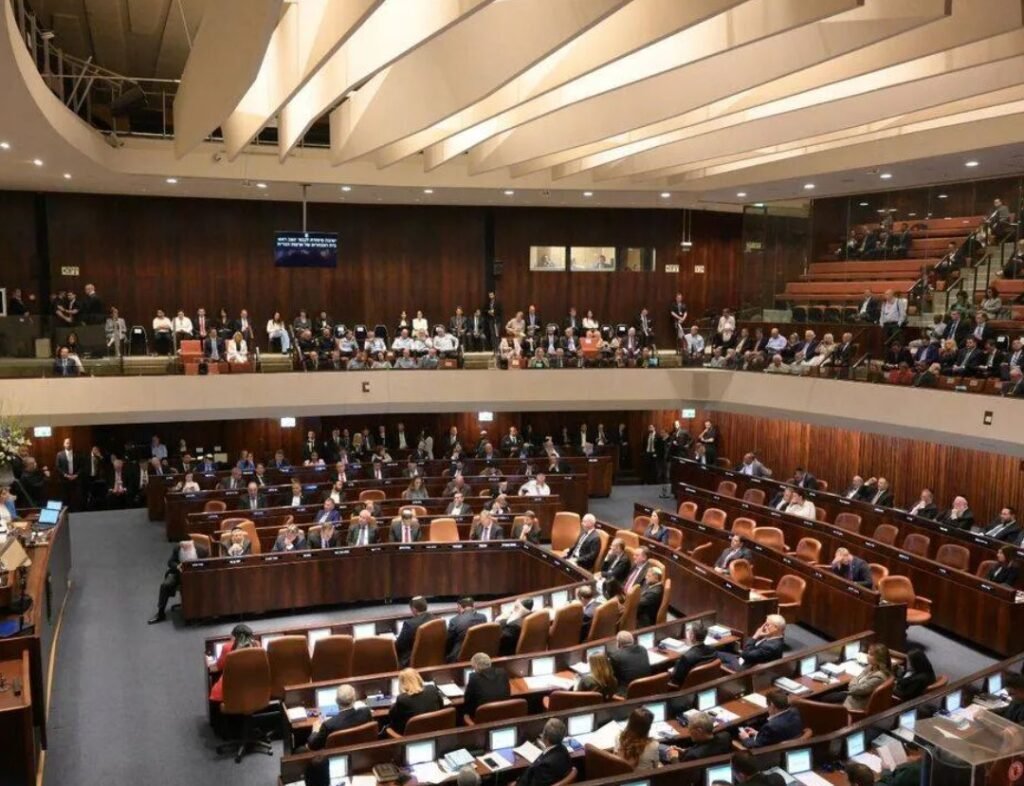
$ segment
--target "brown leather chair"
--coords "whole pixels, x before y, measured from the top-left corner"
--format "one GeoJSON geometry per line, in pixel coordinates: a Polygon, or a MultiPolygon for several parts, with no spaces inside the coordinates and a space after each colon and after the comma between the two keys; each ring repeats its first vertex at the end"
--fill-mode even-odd
{"type": "Polygon", "coordinates": [[[659,625],[666,622],[670,603],[672,587],[672,580],[668,578],[663,578],[663,591],[662,598],[656,616],[655,623],[659,625]]]}
{"type": "Polygon", "coordinates": [[[595,531],[599,540],[599,549],[597,557],[594,564],[595,566],[595,570],[599,571],[610,545],[611,537],[608,532],[600,529],[595,530],[595,531]]]}
{"type": "Polygon", "coordinates": [[[593,641],[609,638],[615,635],[617,631],[619,618],[622,610],[618,601],[614,597],[600,604],[594,614],[586,640],[593,641]]]}
{"type": "Polygon", "coordinates": [[[871,572],[874,587],[877,589],[882,579],[888,577],[889,573],[888,567],[877,563],[869,563],[869,568],[871,572]]]}
{"type": "Polygon", "coordinates": [[[251,554],[258,554],[262,553],[262,548],[255,524],[252,520],[245,519],[234,526],[243,530],[246,534],[251,545],[251,554]]]}
{"type": "Polygon", "coordinates": [[[827,492],[829,488],[829,484],[826,480],[816,479],[817,489],[820,491],[827,492]]]}
{"type": "Polygon", "coordinates": [[[632,631],[636,629],[637,625],[637,613],[639,601],[641,593],[641,587],[638,582],[627,592],[618,624],[618,630],[632,631]]]}
{"type": "Polygon", "coordinates": [[[888,545],[894,545],[899,535],[899,528],[891,524],[878,524],[870,537],[877,542],[888,545]]]}
{"type": "Polygon", "coordinates": [[[927,558],[930,547],[930,537],[919,533],[910,533],[904,539],[900,549],[916,555],[927,558]]]}
{"type": "Polygon", "coordinates": [[[520,634],[515,653],[517,655],[546,651],[548,647],[548,640],[550,617],[546,609],[542,609],[528,615],[523,620],[520,634]]]}
{"type": "Polygon", "coordinates": [[[218,530],[222,532],[229,531],[243,522],[249,520],[243,517],[228,517],[221,519],[218,523],[218,530]]]}
{"type": "Polygon", "coordinates": [[[682,549],[684,540],[684,534],[679,528],[667,526],[665,528],[668,534],[666,545],[673,550],[678,550],[682,549]]]}
{"type": "Polygon", "coordinates": [[[566,711],[596,704],[603,703],[604,699],[601,693],[594,691],[576,691],[558,690],[552,692],[543,698],[543,705],[546,711],[553,712],[566,711]]]}
{"type": "Polygon", "coordinates": [[[446,659],[447,633],[445,621],[439,618],[430,621],[418,627],[416,631],[410,657],[409,664],[411,668],[420,669],[435,666],[445,665],[446,659]]]}
{"type": "Polygon", "coordinates": [[[794,697],[790,699],[790,705],[797,709],[804,724],[811,729],[814,735],[821,735],[830,734],[845,728],[848,724],[847,709],[840,703],[822,702],[794,697]]]}
{"type": "Polygon", "coordinates": [[[361,744],[373,742],[378,739],[380,728],[376,720],[372,720],[363,724],[330,733],[325,742],[325,749],[340,748],[361,744]]]}
{"type": "Polygon", "coordinates": [[[739,517],[733,520],[730,530],[732,534],[747,538],[751,538],[757,526],[756,522],[752,519],[745,517],[739,517]]]}
{"type": "Polygon", "coordinates": [[[722,667],[722,662],[716,659],[699,665],[691,669],[682,683],[678,688],[682,691],[709,682],[725,675],[726,673],[722,667]]]}
{"type": "Polygon", "coordinates": [[[551,650],[558,650],[578,645],[583,623],[583,607],[578,603],[570,603],[557,610],[550,627],[547,647],[551,650]]]}
{"type": "Polygon", "coordinates": [[[519,698],[508,700],[489,702],[478,707],[474,716],[464,715],[466,725],[474,725],[519,718],[528,714],[528,704],[526,699],[519,698]]]}
{"type": "Polygon", "coordinates": [[[372,501],[377,502],[386,499],[386,492],[381,489],[365,489],[359,492],[358,500],[362,502],[372,501]]]}
{"type": "Polygon", "coordinates": [[[456,727],[456,711],[454,707],[450,706],[437,711],[416,715],[407,722],[404,733],[399,733],[389,726],[386,730],[388,736],[395,739],[399,739],[403,737],[442,731],[456,727]]]}
{"type": "Polygon", "coordinates": [[[968,571],[970,562],[970,552],[966,547],[956,544],[944,544],[937,549],[935,561],[948,567],[962,571],[968,571]]]}
{"type": "Polygon", "coordinates": [[[315,642],[311,663],[311,681],[322,681],[347,678],[351,675],[354,641],[352,635],[331,635],[315,642]]]}
{"type": "Polygon", "coordinates": [[[220,706],[222,714],[242,717],[240,736],[233,740],[217,746],[217,754],[234,749],[236,764],[251,749],[273,756],[272,747],[256,735],[255,717],[271,703],[271,675],[266,651],[255,646],[230,652],[226,657],[223,678],[223,700],[220,706]]]}
{"type": "Polygon", "coordinates": [[[788,551],[782,530],[776,527],[769,527],[759,526],[755,530],[752,538],[755,542],[767,547],[784,552],[788,551]]]}
{"type": "Polygon", "coordinates": [[[226,510],[226,501],[216,499],[212,499],[206,501],[203,507],[203,512],[222,512],[226,510]]]}
{"type": "Polygon", "coordinates": [[[680,503],[677,509],[677,516],[687,519],[696,520],[698,509],[697,503],[690,501],[685,501],[680,503]]]}
{"type": "Polygon", "coordinates": [[[823,508],[819,506],[815,506],[815,520],[823,523],[827,523],[827,511],[823,508]]]}
{"type": "Polygon", "coordinates": [[[398,515],[400,517],[404,511],[410,511],[414,517],[423,517],[427,516],[427,511],[426,507],[416,504],[418,505],[404,505],[399,508],[398,515]]]}
{"type": "Polygon", "coordinates": [[[765,492],[761,489],[751,488],[746,490],[742,496],[743,501],[754,505],[763,506],[765,501],[765,492]]]}
{"type": "Polygon", "coordinates": [[[399,667],[395,646],[395,639],[388,637],[375,636],[356,639],[354,643],[352,656],[351,677],[357,677],[372,674],[397,671],[399,667]]]}
{"type": "Polygon", "coordinates": [[[796,622],[806,589],[806,580],[793,574],[785,574],[779,580],[776,586],[775,595],[778,601],[778,612],[786,619],[787,623],[792,624],[796,622]]]}
{"type": "Polygon", "coordinates": [[[834,524],[841,529],[854,533],[859,533],[862,525],[862,517],[858,514],[844,511],[837,514],[834,524]]]}
{"type": "Polygon", "coordinates": [[[711,527],[724,530],[727,518],[727,514],[723,510],[716,508],[707,508],[704,512],[700,520],[702,524],[711,527]]]}
{"type": "Polygon", "coordinates": [[[737,489],[737,485],[735,482],[728,480],[722,480],[718,485],[716,493],[722,496],[735,497],[737,489]]]}
{"type": "Polygon", "coordinates": [[[483,623],[473,626],[468,629],[457,657],[457,661],[467,661],[475,654],[479,652],[485,653],[492,657],[497,657],[499,651],[501,634],[501,625],[497,623],[483,623]]]}
{"type": "Polygon", "coordinates": [[[878,588],[883,600],[890,603],[904,603],[907,607],[907,623],[913,625],[926,625],[931,619],[931,600],[921,596],[917,596],[910,580],[904,576],[897,575],[884,578],[878,583],[878,588]]]}
{"type": "Polygon", "coordinates": [[[280,700],[284,699],[284,688],[288,685],[297,685],[309,683],[312,679],[311,664],[307,637],[302,635],[290,635],[274,639],[267,644],[267,656],[271,672],[271,697],[280,700]]]}
{"type": "Polygon", "coordinates": [[[858,723],[866,717],[883,712],[891,707],[893,703],[892,690],[894,683],[894,677],[889,677],[874,690],[868,700],[865,711],[853,710],[848,711],[850,724],[858,723]]]}
{"type": "Polygon", "coordinates": [[[669,678],[670,672],[662,672],[662,673],[646,677],[633,680],[629,685],[625,697],[627,700],[641,698],[667,692],[670,688],[669,678]]]}
{"type": "Polygon", "coordinates": [[[811,564],[816,563],[820,561],[822,546],[821,542],[815,538],[809,537],[804,537],[798,542],[797,547],[791,555],[802,561],[811,564]]]}
{"type": "Polygon", "coordinates": [[[750,562],[745,559],[735,559],[730,562],[728,567],[730,578],[736,583],[743,587],[754,590],[761,589],[766,589],[771,587],[771,580],[763,577],[757,577],[750,562]]]}
{"type": "Polygon", "coordinates": [[[564,552],[572,548],[580,536],[581,528],[581,518],[579,514],[568,511],[557,511],[554,516],[551,533],[551,549],[558,553],[564,552]]]}
{"type": "Polygon", "coordinates": [[[704,543],[694,548],[690,553],[693,558],[699,562],[706,565],[714,565],[713,544],[711,543],[704,543]]]}
{"type": "Polygon", "coordinates": [[[651,517],[646,515],[637,515],[633,517],[632,532],[636,533],[639,535],[643,535],[650,523],[651,517]]]}
{"type": "Polygon", "coordinates": [[[428,524],[427,531],[427,540],[433,542],[457,542],[460,540],[457,524],[455,518],[444,517],[435,519],[428,524]]]}
{"type": "Polygon", "coordinates": [[[211,557],[216,555],[213,550],[213,545],[209,536],[201,533],[189,533],[188,538],[193,541],[198,550],[200,548],[205,548],[207,552],[211,557]]]}
{"type": "Polygon", "coordinates": [[[998,565],[998,561],[993,559],[988,560],[983,560],[979,565],[975,573],[975,575],[982,578],[986,578],[990,570],[998,565]]]}
{"type": "Polygon", "coordinates": [[[627,761],[621,757],[596,747],[588,743],[585,747],[584,769],[588,780],[608,778],[631,775],[634,767],[627,761]]]}
{"type": "Polygon", "coordinates": [[[624,529],[620,529],[615,533],[615,537],[621,540],[626,548],[631,549],[635,549],[639,547],[639,536],[634,532],[624,529]]]}

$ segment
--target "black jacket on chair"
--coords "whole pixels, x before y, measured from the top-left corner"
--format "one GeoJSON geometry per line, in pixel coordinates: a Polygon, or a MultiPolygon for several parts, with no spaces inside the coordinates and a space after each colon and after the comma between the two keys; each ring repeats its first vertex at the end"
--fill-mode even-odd
{"type": "Polygon", "coordinates": [[[436,686],[426,685],[419,694],[403,694],[397,697],[389,712],[388,719],[388,725],[398,733],[404,733],[407,723],[415,716],[432,712],[442,709],[444,705],[442,695],[436,686]]]}
{"type": "Polygon", "coordinates": [[[417,631],[420,626],[434,619],[434,615],[429,612],[423,612],[412,617],[405,621],[395,643],[397,653],[400,665],[404,668],[408,666],[417,631]]]}
{"type": "Polygon", "coordinates": [[[682,685],[690,672],[695,667],[718,659],[715,649],[701,642],[687,650],[676,662],[671,673],[671,682],[675,685],[682,685]]]}
{"type": "Polygon", "coordinates": [[[648,653],[642,646],[635,644],[630,647],[616,649],[608,655],[615,675],[619,682],[619,692],[624,695],[629,684],[634,680],[650,676],[652,672],[648,653]]]}
{"type": "Polygon", "coordinates": [[[511,697],[508,673],[504,669],[493,667],[485,670],[471,673],[465,687],[463,703],[463,708],[466,715],[473,716],[479,707],[491,702],[507,700],[511,697]]]}
{"type": "Polygon", "coordinates": [[[522,774],[517,781],[518,786],[551,786],[566,777],[572,768],[570,755],[565,746],[560,744],[552,747],[542,753],[522,774]]]}
{"type": "Polygon", "coordinates": [[[367,723],[373,719],[371,710],[365,706],[357,708],[351,707],[324,721],[319,730],[311,735],[306,746],[311,750],[318,750],[323,748],[329,735],[334,732],[352,728],[367,723]]]}
{"type": "Polygon", "coordinates": [[[447,640],[447,659],[452,662],[457,658],[468,630],[473,626],[486,623],[487,619],[482,613],[474,609],[469,609],[452,617],[448,623],[447,640]]]}

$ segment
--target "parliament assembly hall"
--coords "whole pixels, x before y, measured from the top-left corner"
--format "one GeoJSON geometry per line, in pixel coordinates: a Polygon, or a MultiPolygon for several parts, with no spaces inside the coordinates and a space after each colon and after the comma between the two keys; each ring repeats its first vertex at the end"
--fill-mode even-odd
{"type": "Polygon", "coordinates": [[[1024,2],[1020,0],[0,0],[0,786],[875,786],[1024,786],[1024,2]]]}

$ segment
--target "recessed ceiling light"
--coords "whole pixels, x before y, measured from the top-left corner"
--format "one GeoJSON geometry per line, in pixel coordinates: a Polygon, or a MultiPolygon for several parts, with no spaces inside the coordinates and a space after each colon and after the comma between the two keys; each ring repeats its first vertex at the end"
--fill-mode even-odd
{"type": "Polygon", "coordinates": [[[348,192],[352,190],[351,187],[352,186],[344,185],[340,187],[343,192],[348,192]]]}
{"type": "Polygon", "coordinates": [[[586,191],[584,192],[583,193],[583,197],[588,198],[593,196],[593,192],[591,191],[586,191]]]}
{"type": "Polygon", "coordinates": [[[980,163],[976,160],[970,160],[966,162],[965,161],[965,166],[968,167],[977,167],[980,163]]]}
{"type": "Polygon", "coordinates": [[[748,193],[740,191],[742,192],[737,192],[736,196],[739,198],[743,198],[747,196],[747,194],[748,193]]]}
{"type": "Polygon", "coordinates": [[[870,204],[867,202],[861,202],[860,201],[859,206],[864,207],[866,207],[870,204]]]}
{"type": "Polygon", "coordinates": [[[815,184],[811,183],[806,183],[808,184],[804,184],[803,188],[806,190],[812,190],[815,188],[815,184]]]}
{"type": "Polygon", "coordinates": [[[434,189],[426,188],[422,190],[424,194],[430,194],[434,193],[433,190],[434,189]]]}
{"type": "Polygon", "coordinates": [[[69,173],[64,173],[63,176],[64,179],[68,180],[72,179],[72,175],[69,173]]]}
{"type": "Polygon", "coordinates": [[[661,192],[660,197],[664,199],[667,199],[671,197],[671,193],[669,192],[661,192]]]}
{"type": "Polygon", "coordinates": [[[10,145],[8,142],[4,141],[0,143],[0,149],[4,150],[8,150],[10,149],[10,145]]]}
{"type": "Polygon", "coordinates": [[[892,174],[887,172],[883,172],[878,176],[882,179],[887,180],[892,178],[892,174]]]}
{"type": "Polygon", "coordinates": [[[172,177],[168,177],[165,182],[169,184],[177,184],[178,182],[177,178],[172,177]]]}
{"type": "Polygon", "coordinates": [[[265,189],[267,188],[267,184],[263,182],[257,182],[255,186],[259,189],[265,189]]]}
{"type": "Polygon", "coordinates": [[[41,168],[44,164],[43,160],[36,158],[38,159],[33,159],[32,163],[36,166],[41,168]]]}
{"type": "Polygon", "coordinates": [[[764,203],[758,202],[759,203],[754,203],[753,206],[758,208],[762,208],[764,207],[764,203]]]}
{"type": "Polygon", "coordinates": [[[937,197],[939,199],[944,199],[948,198],[948,195],[944,193],[940,194],[938,194],[937,197]]]}
{"type": "Polygon", "coordinates": [[[508,189],[503,192],[505,196],[510,196],[514,195],[515,191],[510,189],[508,189]]]}

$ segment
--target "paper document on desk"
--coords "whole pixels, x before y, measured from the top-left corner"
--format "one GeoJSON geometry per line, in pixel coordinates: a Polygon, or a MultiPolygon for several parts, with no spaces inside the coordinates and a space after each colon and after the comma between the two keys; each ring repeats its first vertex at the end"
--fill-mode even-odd
{"type": "Polygon", "coordinates": [[[591,670],[588,661],[580,661],[570,667],[572,671],[582,676],[590,674],[591,670]]]}
{"type": "Polygon", "coordinates": [[[873,770],[876,774],[880,774],[882,771],[882,761],[880,757],[871,753],[866,752],[860,754],[852,759],[853,761],[864,764],[873,770]]]}
{"type": "Polygon", "coordinates": [[[528,741],[513,749],[516,754],[517,754],[527,761],[532,764],[543,752],[541,749],[536,746],[533,742],[528,741]]]}
{"type": "Polygon", "coordinates": [[[289,707],[286,712],[288,720],[291,722],[301,721],[307,719],[307,713],[305,707],[300,706],[298,707],[289,707]]]}
{"type": "Polygon", "coordinates": [[[622,725],[615,721],[610,721],[598,729],[588,734],[580,735],[576,737],[577,741],[582,745],[589,744],[601,749],[606,750],[614,749],[618,745],[618,740],[622,730],[622,725]]]}
{"type": "Polygon", "coordinates": [[[763,694],[757,693],[752,693],[742,697],[743,701],[753,704],[760,708],[767,708],[767,699],[763,694]]]}
{"type": "Polygon", "coordinates": [[[907,762],[907,757],[905,747],[896,739],[886,734],[882,734],[873,741],[874,746],[881,752],[883,750],[887,751],[893,760],[893,769],[898,766],[907,762]]]}
{"type": "Polygon", "coordinates": [[[721,724],[725,724],[733,722],[739,719],[740,716],[728,710],[721,707],[714,707],[707,711],[707,712],[715,721],[721,724]]]}
{"type": "Polygon", "coordinates": [[[443,684],[437,686],[443,695],[448,698],[454,698],[463,696],[464,690],[459,686],[454,683],[449,683],[443,684]]]}
{"type": "Polygon", "coordinates": [[[446,780],[450,776],[435,762],[426,762],[412,766],[412,772],[417,781],[421,783],[438,784],[446,780]]]}
{"type": "Polygon", "coordinates": [[[667,656],[654,650],[648,650],[648,654],[649,662],[652,667],[665,662],[669,659],[667,656]]]}
{"type": "Polygon", "coordinates": [[[376,786],[377,780],[374,775],[354,775],[349,778],[349,786],[376,786]]]}
{"type": "Polygon", "coordinates": [[[852,677],[858,677],[864,670],[866,667],[854,661],[851,661],[844,664],[844,671],[852,677]]]}
{"type": "Polygon", "coordinates": [[[651,736],[656,739],[663,740],[673,739],[679,736],[675,728],[669,723],[665,721],[660,721],[652,724],[650,731],[651,736]]]}
{"type": "Polygon", "coordinates": [[[691,647],[687,643],[681,640],[669,637],[662,640],[661,643],[662,648],[681,654],[687,651],[691,647]]]}
{"type": "Polygon", "coordinates": [[[531,676],[523,678],[525,686],[530,690],[542,690],[548,687],[553,687],[560,690],[566,690],[571,689],[573,685],[573,681],[567,678],[560,677],[553,675],[546,675],[542,676],[531,676]]]}
{"type": "Polygon", "coordinates": [[[795,780],[807,786],[832,786],[831,782],[816,773],[812,771],[807,771],[793,776],[795,780]]]}

